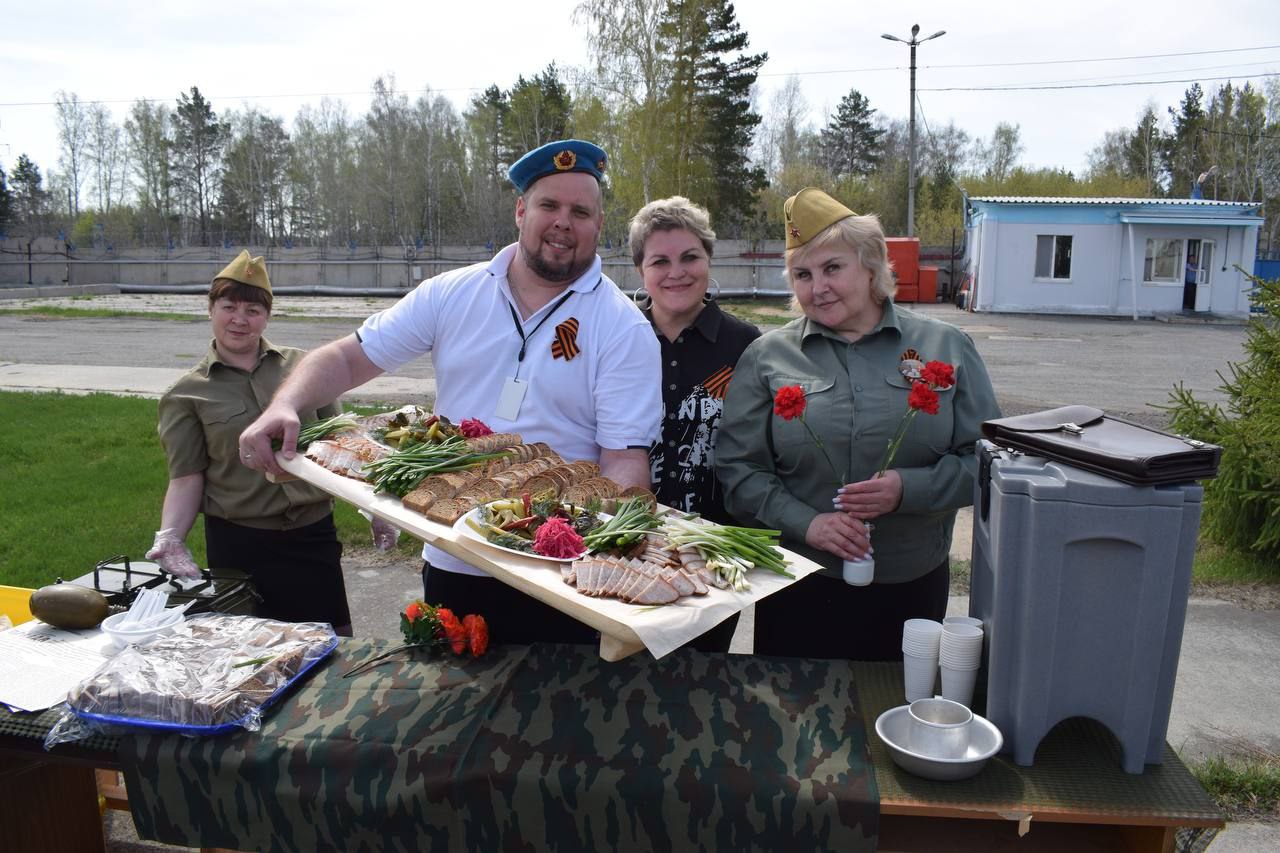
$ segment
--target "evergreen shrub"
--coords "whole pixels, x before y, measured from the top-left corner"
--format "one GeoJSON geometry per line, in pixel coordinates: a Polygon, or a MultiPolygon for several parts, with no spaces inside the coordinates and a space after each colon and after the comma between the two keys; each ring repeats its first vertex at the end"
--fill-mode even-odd
{"type": "Polygon", "coordinates": [[[1171,427],[1179,433],[1223,446],[1219,475],[1206,483],[1202,529],[1208,537],[1223,545],[1276,561],[1276,573],[1280,576],[1280,279],[1267,281],[1251,277],[1254,303],[1263,310],[1249,321],[1243,362],[1229,364],[1221,389],[1228,397],[1227,409],[1199,401],[1180,382],[1170,394],[1171,427]]]}

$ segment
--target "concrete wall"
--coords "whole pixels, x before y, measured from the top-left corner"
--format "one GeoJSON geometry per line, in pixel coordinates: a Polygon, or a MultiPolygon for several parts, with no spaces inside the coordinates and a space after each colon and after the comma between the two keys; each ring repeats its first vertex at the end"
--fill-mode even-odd
{"type": "MultiPolygon", "coordinates": [[[[88,285],[101,283],[155,286],[205,285],[243,248],[186,248],[166,252],[153,249],[134,249],[111,253],[77,250],[68,257],[59,241],[47,237],[30,241],[10,238],[0,242],[0,287],[88,285]]],[[[331,248],[250,248],[251,253],[266,255],[273,286],[322,286],[344,288],[406,290],[422,280],[449,270],[490,259],[495,251],[485,246],[444,246],[438,255],[395,247],[358,247],[353,253],[331,248]]],[[[787,292],[781,276],[783,242],[763,248],[743,241],[720,241],[711,271],[724,293],[763,294],[787,292]],[[755,252],[777,252],[778,258],[760,258],[755,252]]],[[[639,280],[626,250],[601,249],[606,274],[628,291],[640,286],[639,280]]]]}
{"type": "MultiPolygon", "coordinates": [[[[153,248],[128,249],[115,252],[76,249],[68,258],[63,243],[53,238],[21,239],[0,239],[0,287],[53,287],[104,284],[156,286],[205,286],[243,247],[190,247],[166,251],[153,248]]],[[[273,287],[325,287],[403,291],[440,272],[488,260],[496,250],[483,245],[443,246],[438,254],[399,247],[360,247],[350,252],[335,247],[251,248],[250,253],[266,257],[273,287]]],[[[784,244],[781,240],[758,243],[734,240],[718,241],[712,263],[712,275],[725,295],[788,296],[790,291],[782,275],[784,244]]],[[[641,285],[627,247],[601,247],[604,272],[628,293],[641,285]]],[[[932,259],[939,268],[938,295],[948,292],[949,263],[932,259]]]]}

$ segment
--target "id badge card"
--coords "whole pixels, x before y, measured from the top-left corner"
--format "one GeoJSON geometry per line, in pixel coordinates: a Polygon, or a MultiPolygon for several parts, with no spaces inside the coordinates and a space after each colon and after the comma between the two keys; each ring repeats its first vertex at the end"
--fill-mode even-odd
{"type": "Polygon", "coordinates": [[[518,416],[522,402],[528,389],[528,381],[516,378],[508,377],[503,385],[495,411],[496,417],[508,421],[515,421],[518,416]]]}

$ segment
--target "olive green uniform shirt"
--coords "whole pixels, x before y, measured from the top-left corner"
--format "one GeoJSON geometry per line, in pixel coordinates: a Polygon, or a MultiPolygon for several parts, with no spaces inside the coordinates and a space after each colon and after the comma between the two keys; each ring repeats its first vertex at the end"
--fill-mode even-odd
{"type": "Polygon", "coordinates": [[[916,579],[941,564],[949,552],[956,509],[972,504],[976,463],[973,450],[983,421],[1000,415],[987,371],[971,339],[957,328],[885,302],[883,318],[873,331],[853,344],[822,325],[802,317],[753,341],[740,359],[726,397],[717,453],[717,473],[724,490],[726,507],[738,520],[782,531],[783,546],[823,564],[825,574],[840,577],[840,558],[805,544],[805,533],[816,514],[830,512],[838,485],[868,480],[876,473],[891,438],[905,415],[911,383],[899,369],[909,348],[921,362],[940,360],[955,366],[955,387],[940,392],[939,414],[917,414],[891,466],[901,475],[903,490],[899,509],[872,521],[876,583],[896,583],[916,579]],[[821,439],[831,460],[830,465],[798,417],[788,422],[772,412],[774,395],[781,387],[799,384],[806,393],[805,421],[821,439]]]}
{"type": "MultiPolygon", "coordinates": [[[[158,432],[166,453],[171,480],[203,471],[205,478],[201,512],[239,524],[260,529],[288,530],[314,523],[332,511],[332,501],[324,491],[300,481],[277,484],[269,482],[262,473],[244,467],[239,460],[238,440],[241,432],[261,414],[289,371],[305,356],[304,350],[274,346],[264,338],[260,342],[258,363],[251,373],[222,362],[212,342],[204,359],[175,383],[160,399],[158,432]]],[[[336,403],[314,411],[299,413],[303,422],[336,415],[341,409],[336,403]]]]}

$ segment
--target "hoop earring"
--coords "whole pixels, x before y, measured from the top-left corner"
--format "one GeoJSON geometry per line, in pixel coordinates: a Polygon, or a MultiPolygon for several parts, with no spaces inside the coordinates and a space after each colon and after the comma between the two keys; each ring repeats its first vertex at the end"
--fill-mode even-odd
{"type": "Polygon", "coordinates": [[[720,287],[718,281],[709,277],[709,286],[708,291],[704,293],[702,300],[705,305],[715,301],[718,297],[720,293],[720,287]]]}
{"type": "Polygon", "coordinates": [[[651,309],[652,305],[652,298],[642,286],[636,289],[632,295],[632,301],[641,311],[647,311],[651,309]]]}

